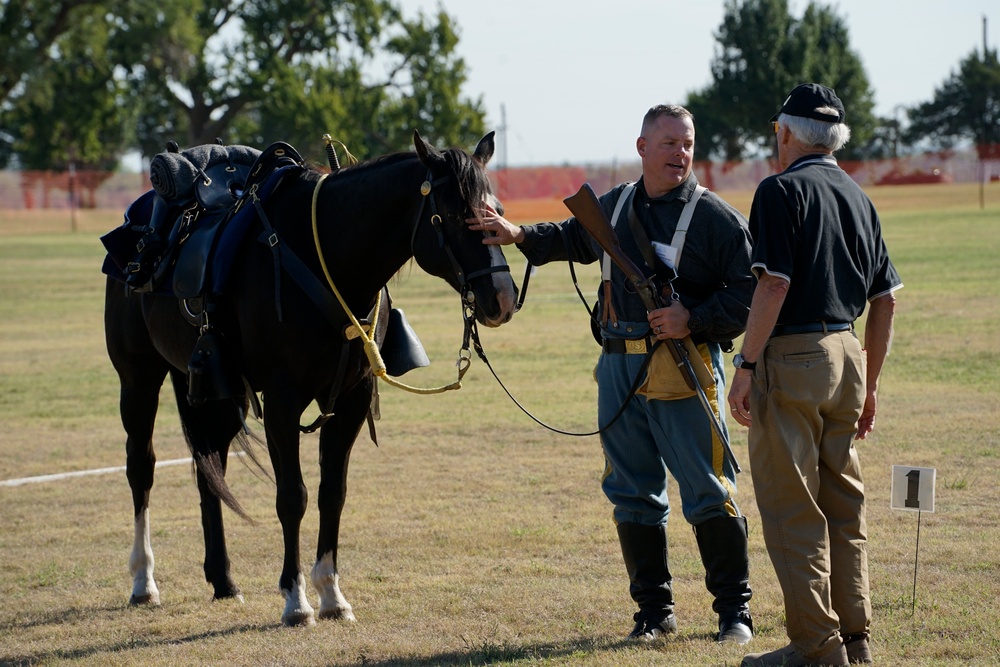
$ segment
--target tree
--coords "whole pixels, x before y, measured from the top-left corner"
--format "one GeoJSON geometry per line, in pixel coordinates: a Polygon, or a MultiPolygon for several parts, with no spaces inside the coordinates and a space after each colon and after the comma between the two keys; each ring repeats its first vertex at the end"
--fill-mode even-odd
{"type": "Polygon", "coordinates": [[[108,36],[103,9],[92,6],[75,11],[73,29],[60,35],[50,47],[51,55],[44,66],[36,68],[30,79],[31,85],[9,100],[0,114],[0,124],[7,129],[0,150],[0,164],[16,155],[20,166],[26,169],[64,171],[71,167],[83,170],[109,171],[115,167],[133,138],[130,129],[134,123],[135,109],[126,102],[127,88],[108,52],[108,36]]]}
{"type": "Polygon", "coordinates": [[[138,133],[144,155],[160,152],[169,138],[189,146],[214,141],[218,136],[230,143],[264,144],[276,140],[317,142],[323,133],[377,154],[408,147],[414,127],[432,140],[467,145],[479,139],[484,113],[481,104],[460,100],[460,86],[465,80],[464,62],[453,54],[458,39],[449,17],[442,12],[431,25],[422,17],[406,22],[392,0],[331,0],[295,4],[281,0],[169,0],[165,11],[138,10],[125,22],[130,28],[121,41],[124,62],[130,63],[132,81],[144,110],[138,133]]]}
{"type": "Polygon", "coordinates": [[[985,50],[981,58],[975,51],[961,62],[957,71],[936,90],[932,100],[908,109],[910,124],[904,134],[904,139],[908,144],[930,143],[933,148],[949,149],[962,141],[972,141],[976,145],[980,159],[995,159],[1000,156],[997,152],[1000,141],[1000,67],[996,50],[985,50]]]}
{"type": "MultiPolygon", "coordinates": [[[[481,101],[462,99],[460,90],[466,79],[465,64],[455,53],[459,33],[446,13],[406,21],[392,0],[316,0],[308,3],[283,0],[61,0],[55,7],[70,12],[71,22],[52,20],[44,34],[55,34],[36,63],[29,63],[21,39],[44,30],[32,0],[4,0],[0,24],[10,30],[0,36],[0,81],[15,81],[1,111],[0,164],[19,158],[21,163],[60,169],[70,158],[79,165],[115,164],[123,153],[123,139],[147,157],[162,151],[170,139],[185,147],[222,140],[259,146],[281,139],[321,154],[320,137],[327,131],[363,157],[409,148],[414,128],[434,143],[469,146],[482,136],[484,111],[481,101]]],[[[25,42],[35,49],[45,40],[34,37],[25,42]]]]}
{"type": "Polygon", "coordinates": [[[689,96],[687,106],[697,118],[697,143],[700,156],[733,160],[774,153],[773,130],[767,122],[790,90],[799,83],[816,81],[835,89],[847,108],[853,139],[843,153],[847,158],[860,156],[877,123],[872,115],[873,97],[867,77],[859,58],[850,48],[846,23],[829,8],[810,1],[801,19],[796,20],[789,13],[787,0],[727,0],[723,21],[716,35],[718,43],[712,65],[713,84],[689,96]]]}
{"type": "Polygon", "coordinates": [[[380,80],[372,81],[361,63],[340,67],[304,62],[289,70],[290,84],[281,87],[285,92],[242,118],[233,129],[244,143],[264,144],[267,137],[280,138],[296,145],[318,148],[320,136],[327,131],[362,158],[410,147],[414,128],[433,144],[471,146],[483,135],[485,112],[480,101],[472,102],[460,99],[460,89],[466,79],[464,62],[454,54],[459,38],[448,15],[439,13],[436,24],[427,24],[422,18],[415,21],[402,20],[378,53],[395,55],[393,69],[380,80]]]}
{"type": "Polygon", "coordinates": [[[22,80],[50,60],[51,54],[50,49],[56,40],[74,25],[76,9],[94,4],[97,0],[65,0],[42,2],[35,0],[3,0],[0,4],[0,63],[0,104],[15,91],[22,80]]]}

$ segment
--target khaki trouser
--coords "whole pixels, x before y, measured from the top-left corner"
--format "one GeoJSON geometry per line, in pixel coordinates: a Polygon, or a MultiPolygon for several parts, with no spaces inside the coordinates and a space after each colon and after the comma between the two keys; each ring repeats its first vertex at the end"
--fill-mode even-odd
{"type": "Polygon", "coordinates": [[[869,631],[871,617],[866,546],[867,539],[863,482],[854,438],[865,395],[865,362],[860,343],[852,332],[799,334],[771,338],[754,373],[749,405],[754,423],[749,431],[749,457],[765,542],[783,592],[788,636],[794,646],[808,657],[820,656],[840,642],[839,635],[869,631]]]}

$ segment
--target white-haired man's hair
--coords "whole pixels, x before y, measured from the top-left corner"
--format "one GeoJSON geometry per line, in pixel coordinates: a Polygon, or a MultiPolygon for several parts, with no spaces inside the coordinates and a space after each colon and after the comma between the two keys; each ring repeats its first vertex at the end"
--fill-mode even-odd
{"type": "MultiPolygon", "coordinates": [[[[778,116],[778,124],[787,128],[803,144],[832,151],[838,151],[849,141],[851,134],[850,127],[843,123],[833,123],[807,118],[792,116],[783,113],[778,116]]],[[[828,111],[836,116],[836,110],[825,107],[818,111],[828,111]]]]}

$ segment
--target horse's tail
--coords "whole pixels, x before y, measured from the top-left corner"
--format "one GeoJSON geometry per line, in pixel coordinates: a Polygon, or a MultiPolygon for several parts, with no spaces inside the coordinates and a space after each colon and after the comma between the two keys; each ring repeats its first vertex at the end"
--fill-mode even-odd
{"type": "Polygon", "coordinates": [[[252,525],[256,525],[256,521],[247,514],[233,494],[225,480],[225,472],[222,467],[219,452],[212,452],[207,455],[197,452],[193,452],[193,459],[198,471],[203,477],[211,492],[236,514],[252,525]]]}
{"type": "Polygon", "coordinates": [[[182,418],[182,428],[197,471],[201,474],[210,492],[237,515],[252,525],[257,524],[243,508],[225,481],[226,468],[221,457],[220,441],[225,440],[215,429],[219,422],[232,424],[235,419],[240,426],[228,444],[234,445],[249,469],[258,477],[262,475],[273,482],[273,478],[256,455],[255,446],[264,446],[262,439],[255,433],[246,428],[244,416],[248,404],[245,399],[241,410],[238,400],[231,401],[211,401],[217,405],[206,404],[197,409],[184,411],[189,418],[200,412],[197,426],[182,418]],[[199,437],[194,436],[193,430],[197,430],[199,437]],[[214,437],[208,434],[214,431],[214,437]]]}

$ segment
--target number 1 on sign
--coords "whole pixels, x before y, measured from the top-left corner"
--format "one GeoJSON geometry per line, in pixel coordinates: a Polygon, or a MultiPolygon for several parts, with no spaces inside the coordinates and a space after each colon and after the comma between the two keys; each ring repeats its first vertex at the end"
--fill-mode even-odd
{"type": "Polygon", "coordinates": [[[936,469],[908,466],[892,465],[891,509],[934,513],[936,469]]]}

